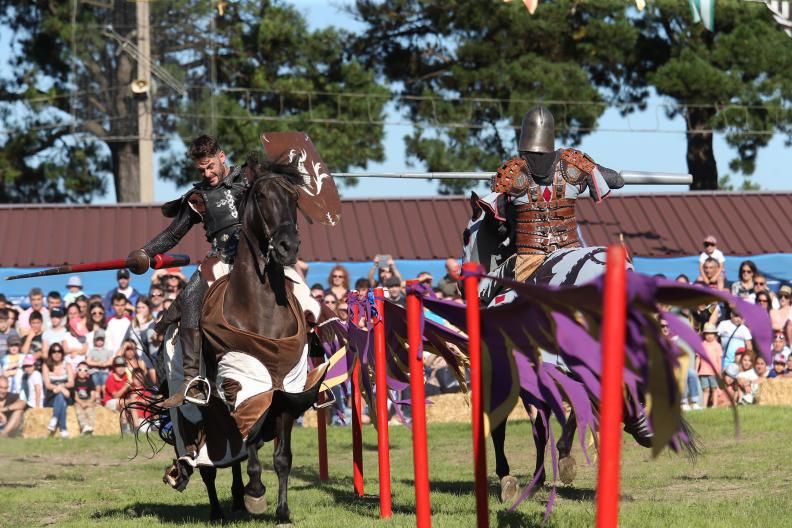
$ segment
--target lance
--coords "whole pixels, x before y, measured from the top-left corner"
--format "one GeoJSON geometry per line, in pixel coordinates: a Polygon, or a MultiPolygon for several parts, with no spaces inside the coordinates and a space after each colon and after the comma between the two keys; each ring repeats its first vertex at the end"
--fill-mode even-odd
{"type": "MultiPolygon", "coordinates": [[[[374,172],[354,172],[352,173],[332,173],[333,177],[350,178],[384,178],[407,179],[427,179],[431,180],[442,179],[489,180],[495,176],[494,172],[374,172]]],[[[626,185],[691,185],[693,180],[691,174],[644,171],[625,171],[619,172],[626,185]]]]}
{"type": "MultiPolygon", "coordinates": [[[[135,258],[125,258],[112,260],[61,266],[40,271],[6,277],[6,280],[10,280],[63,274],[79,272],[125,269],[130,269],[133,273],[140,274],[144,273],[148,268],[144,265],[141,269],[139,260],[135,258]]],[[[170,267],[187,266],[190,262],[190,256],[181,254],[157,254],[150,258],[149,267],[155,269],[170,267]]]]}

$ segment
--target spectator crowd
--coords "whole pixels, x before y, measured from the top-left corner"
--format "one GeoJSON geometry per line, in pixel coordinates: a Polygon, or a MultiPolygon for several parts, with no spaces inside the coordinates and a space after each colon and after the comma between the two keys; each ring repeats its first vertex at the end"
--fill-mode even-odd
{"type": "MultiPolygon", "coordinates": [[[[156,271],[144,295],[132,286],[128,270],[117,272],[117,286],[103,295],[84,293],[80,276],[67,277],[64,292],[52,291],[45,295],[39,288],[30,289],[27,307],[15,306],[0,293],[0,437],[19,433],[26,410],[44,407],[53,409],[48,428],[52,436],[68,437],[66,418],[68,406],[74,406],[81,434],[93,433],[97,405],[119,413],[123,431],[146,423],[138,411],[125,411],[124,405],[158,384],[155,363],[161,341],[153,326],[186,284],[186,277],[177,269],[156,271]]],[[[773,365],[769,365],[755,352],[751,332],[734,306],[721,301],[674,313],[687,322],[700,334],[706,358],[691,351],[683,393],[683,408],[687,410],[738,403],[747,404],[756,400],[760,378],[792,377],[792,287],[785,283],[775,292],[769,289],[767,279],[750,259],[740,263],[740,276],[729,282],[724,272],[724,257],[714,237],[706,237],[700,260],[699,275],[693,282],[709,288],[726,291],[765,308],[774,330],[773,365]]],[[[393,259],[387,255],[375,256],[369,274],[353,281],[344,265],[333,266],[325,284],[312,284],[310,294],[344,321],[349,319],[348,295],[365,295],[371,287],[382,287],[386,297],[403,306],[405,302],[405,282],[393,259]]],[[[460,266],[456,259],[448,258],[444,277],[436,278],[426,271],[417,276],[421,283],[432,288],[436,296],[463,303],[457,284],[460,266]]],[[[427,395],[458,390],[457,382],[439,357],[426,354],[427,395]]],[[[330,424],[343,425],[351,423],[350,392],[346,385],[334,388],[335,401],[330,424]]],[[[307,277],[308,264],[300,260],[295,269],[307,277]]],[[[661,331],[671,339],[667,323],[660,321],[661,331]]],[[[692,282],[686,275],[680,275],[676,281],[692,282]]]]}

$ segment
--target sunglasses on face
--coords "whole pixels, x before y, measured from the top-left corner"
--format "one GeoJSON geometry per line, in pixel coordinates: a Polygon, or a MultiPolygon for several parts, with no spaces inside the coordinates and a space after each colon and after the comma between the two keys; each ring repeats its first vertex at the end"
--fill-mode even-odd
{"type": "Polygon", "coordinates": [[[332,275],[332,278],[336,279],[337,278],[342,278],[343,280],[344,276],[344,275],[339,274],[336,274],[332,275]]]}
{"type": "Polygon", "coordinates": [[[59,349],[51,349],[50,352],[52,354],[63,354],[63,350],[59,349]]]}
{"type": "Polygon", "coordinates": [[[752,274],[754,272],[750,269],[743,269],[742,268],[741,273],[748,273],[752,274]]]}
{"type": "Polygon", "coordinates": [[[715,244],[709,242],[705,242],[704,245],[706,247],[715,246],[715,244]]]}
{"type": "Polygon", "coordinates": [[[766,282],[760,282],[756,281],[754,282],[755,286],[766,286],[766,282]]]}
{"type": "Polygon", "coordinates": [[[337,301],[333,300],[324,300],[324,304],[337,304],[337,301]]]}

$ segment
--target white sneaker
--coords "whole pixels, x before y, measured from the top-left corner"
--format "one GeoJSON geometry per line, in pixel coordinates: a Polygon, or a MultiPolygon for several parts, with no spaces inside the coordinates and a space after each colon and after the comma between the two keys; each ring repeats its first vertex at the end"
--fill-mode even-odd
{"type": "Polygon", "coordinates": [[[81,434],[87,435],[92,433],[93,432],[93,428],[91,426],[87,425],[83,427],[81,431],[81,434]]]}
{"type": "Polygon", "coordinates": [[[61,431],[60,436],[65,439],[65,438],[69,438],[70,436],[68,432],[69,431],[61,431]]]}
{"type": "Polygon", "coordinates": [[[50,432],[54,432],[57,426],[57,421],[59,420],[55,417],[52,417],[49,422],[47,428],[50,432]]]}
{"type": "Polygon", "coordinates": [[[691,406],[691,410],[703,410],[703,407],[696,402],[691,406]]]}
{"type": "Polygon", "coordinates": [[[687,403],[682,403],[681,406],[681,410],[686,412],[691,410],[690,404],[689,406],[687,403]]]}

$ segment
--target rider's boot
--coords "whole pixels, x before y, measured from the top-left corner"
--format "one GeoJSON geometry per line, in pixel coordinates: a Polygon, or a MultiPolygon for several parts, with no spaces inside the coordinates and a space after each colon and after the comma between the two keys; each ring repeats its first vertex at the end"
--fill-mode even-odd
{"type": "Polygon", "coordinates": [[[177,407],[185,403],[192,403],[199,406],[208,404],[210,387],[206,379],[200,376],[200,362],[202,351],[202,337],[199,328],[180,328],[179,335],[182,353],[184,380],[180,387],[162,402],[161,406],[166,409],[177,407]]]}
{"type": "Polygon", "coordinates": [[[626,417],[624,424],[624,431],[632,435],[636,442],[643,447],[648,448],[652,447],[653,434],[649,426],[648,420],[645,414],[642,411],[637,417],[626,417]]]}

